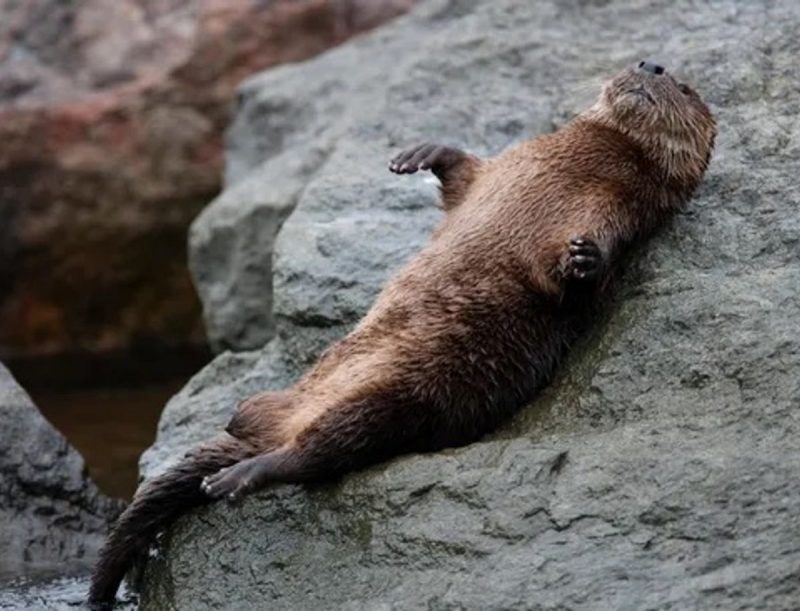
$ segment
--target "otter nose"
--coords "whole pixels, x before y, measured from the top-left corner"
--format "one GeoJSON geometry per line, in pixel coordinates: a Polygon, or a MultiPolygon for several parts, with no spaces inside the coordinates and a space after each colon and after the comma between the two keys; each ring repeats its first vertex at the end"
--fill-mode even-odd
{"type": "Polygon", "coordinates": [[[656,75],[660,75],[664,73],[665,69],[661,66],[657,64],[651,62],[645,61],[639,61],[638,68],[643,71],[656,75]]]}

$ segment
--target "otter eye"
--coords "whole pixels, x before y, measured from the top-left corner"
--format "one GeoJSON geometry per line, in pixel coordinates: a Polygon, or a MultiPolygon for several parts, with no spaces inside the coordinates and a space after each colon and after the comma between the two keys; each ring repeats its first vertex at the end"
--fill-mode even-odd
{"type": "Polygon", "coordinates": [[[677,85],[679,89],[684,95],[689,95],[691,91],[689,87],[685,84],[681,83],[677,85]]]}

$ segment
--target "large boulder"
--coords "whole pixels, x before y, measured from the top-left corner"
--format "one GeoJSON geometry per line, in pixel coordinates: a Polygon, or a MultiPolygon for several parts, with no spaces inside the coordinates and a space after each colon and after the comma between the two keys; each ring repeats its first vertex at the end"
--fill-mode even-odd
{"type": "Polygon", "coordinates": [[[121,510],[121,503],[104,497],[89,478],[82,458],[41,414],[4,366],[0,365],[0,497],[0,580],[5,581],[12,577],[28,577],[61,576],[85,572],[94,561],[109,524],[121,510]]]}
{"type": "Polygon", "coordinates": [[[198,210],[218,192],[222,175],[222,137],[235,87],[246,75],[276,64],[305,59],[406,10],[414,0],[156,0],[89,0],[82,2],[31,0],[0,4],[0,292],[0,357],[6,359],[81,352],[89,354],[154,347],[196,346],[204,342],[200,308],[186,265],[185,232],[198,210]]]}
{"type": "MultiPolygon", "coordinates": [[[[364,311],[384,280],[423,243],[438,217],[434,190],[422,179],[390,176],[384,165],[396,148],[430,138],[485,153],[558,126],[593,100],[602,79],[643,56],[662,57],[707,97],[719,120],[720,140],[708,177],[688,209],[631,259],[617,299],[573,352],[552,386],[502,430],[471,446],[437,454],[402,457],[323,486],[273,486],[233,508],[222,502],[187,515],[171,530],[158,557],[148,562],[142,595],[144,609],[233,608],[697,609],[794,608],[799,597],[800,467],[800,382],[798,207],[800,76],[799,4],[677,1],[544,2],[431,0],[386,28],[306,63],[265,73],[246,82],[231,134],[232,189],[194,226],[216,250],[224,282],[263,282],[270,255],[237,238],[274,230],[273,219],[297,204],[277,236],[272,262],[275,339],[258,351],[222,355],[192,380],[164,411],[157,442],[143,459],[144,474],[151,478],[194,443],[219,431],[240,399],[257,389],[284,387],[331,341],[345,332],[364,311]]],[[[247,313],[251,299],[226,285],[218,288],[247,313]]],[[[232,345],[262,328],[228,336],[232,345]]]]}

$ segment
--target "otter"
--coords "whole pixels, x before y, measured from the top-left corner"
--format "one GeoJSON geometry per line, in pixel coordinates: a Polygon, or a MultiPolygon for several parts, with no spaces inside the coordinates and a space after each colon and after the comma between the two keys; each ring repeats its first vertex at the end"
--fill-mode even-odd
{"type": "Polygon", "coordinates": [[[402,453],[427,452],[474,442],[532,399],[553,375],[555,368],[603,300],[625,249],[648,235],[688,201],[708,166],[716,135],[715,119],[699,95],[660,66],[646,60],[626,69],[605,84],[596,103],[557,132],[525,142],[489,160],[446,146],[425,143],[398,154],[388,166],[397,175],[429,170],[440,180],[444,217],[428,245],[387,284],[368,313],[346,337],[326,350],[302,378],[286,390],[264,392],[242,402],[223,434],[192,451],[164,474],[144,484],[113,528],[93,574],[89,599],[95,608],[110,605],[128,567],[161,530],[187,509],[217,499],[237,500],[271,482],[298,482],[331,478],[402,453]]]}

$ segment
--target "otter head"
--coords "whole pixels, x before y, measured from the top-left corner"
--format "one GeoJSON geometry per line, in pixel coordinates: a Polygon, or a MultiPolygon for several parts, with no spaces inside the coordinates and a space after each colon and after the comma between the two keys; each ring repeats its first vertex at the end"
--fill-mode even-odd
{"type": "Polygon", "coordinates": [[[709,162],[716,134],[715,120],[706,104],[692,88],[678,81],[662,67],[651,62],[641,61],[638,65],[627,68],[605,84],[599,100],[591,111],[594,117],[624,133],[642,147],[646,155],[662,169],[668,178],[677,180],[692,188],[699,182],[709,162]]]}

